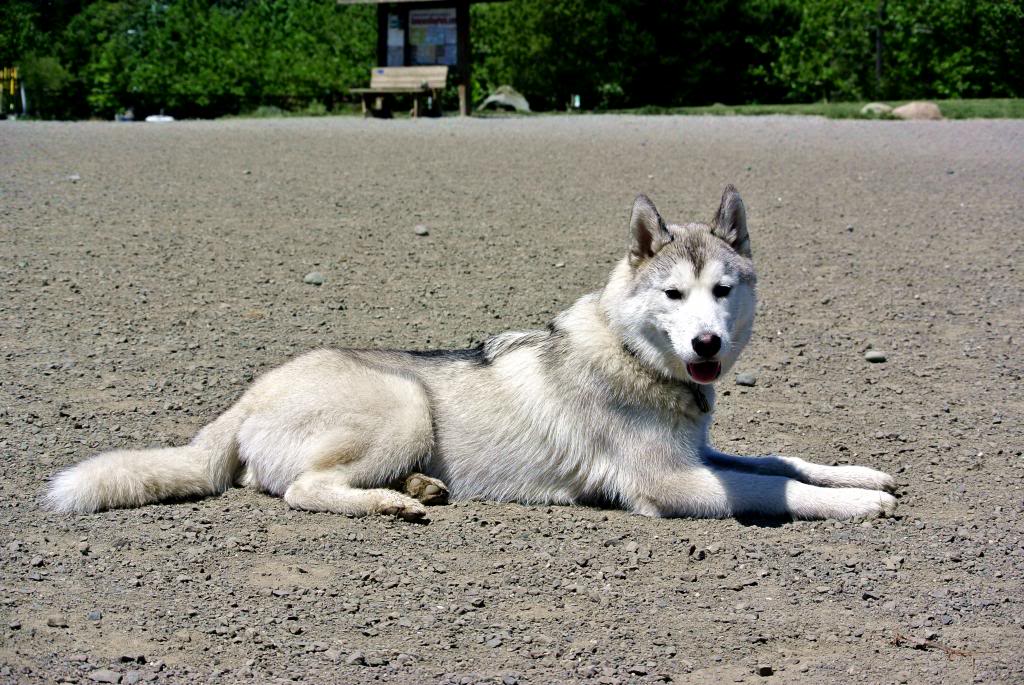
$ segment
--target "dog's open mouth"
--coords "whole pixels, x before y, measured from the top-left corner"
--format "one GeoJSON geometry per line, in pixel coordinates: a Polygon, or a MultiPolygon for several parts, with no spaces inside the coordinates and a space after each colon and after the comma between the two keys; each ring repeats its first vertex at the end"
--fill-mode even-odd
{"type": "Polygon", "coordinates": [[[711,383],[718,379],[721,372],[721,364],[717,361],[706,361],[706,362],[687,363],[687,370],[692,379],[698,383],[711,383]]]}

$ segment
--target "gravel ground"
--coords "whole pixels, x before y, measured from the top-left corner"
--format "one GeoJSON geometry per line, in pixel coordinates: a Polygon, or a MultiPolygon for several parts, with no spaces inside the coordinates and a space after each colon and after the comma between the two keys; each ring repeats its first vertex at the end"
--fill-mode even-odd
{"type": "Polygon", "coordinates": [[[424,683],[1021,682],[1024,678],[1022,439],[1021,271],[1024,204],[1024,123],[1015,121],[881,122],[783,118],[575,117],[470,120],[376,121],[342,118],[129,124],[0,122],[0,459],[0,682],[361,682],[424,683]],[[462,503],[433,509],[429,525],[290,511],[282,501],[242,488],[205,500],[78,517],[42,512],[37,498],[48,475],[103,448],[181,443],[234,400],[254,375],[314,346],[463,347],[502,329],[540,326],[581,293],[598,288],[625,246],[627,212],[636,191],[650,194],[668,219],[710,218],[725,183],[735,182],[747,203],[762,292],[755,337],[737,370],[757,376],[753,387],[724,379],[714,434],[717,446],[741,454],[785,453],[828,463],[858,463],[890,471],[902,485],[897,517],[864,523],[801,522],[770,526],[726,520],[652,520],[599,509],[462,503]],[[884,363],[868,363],[867,350],[885,353],[884,363]]]}

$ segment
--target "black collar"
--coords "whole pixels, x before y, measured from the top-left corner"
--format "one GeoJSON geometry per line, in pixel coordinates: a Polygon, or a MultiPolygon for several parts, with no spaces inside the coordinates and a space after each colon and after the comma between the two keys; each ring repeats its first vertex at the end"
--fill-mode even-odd
{"type": "Polygon", "coordinates": [[[667,377],[659,372],[651,369],[645,364],[639,354],[634,350],[625,342],[622,342],[622,349],[646,370],[656,376],[664,383],[677,385],[687,388],[692,395],[697,406],[702,413],[709,413],[710,409],[709,403],[700,385],[687,380],[680,380],[675,378],[667,377]]]}

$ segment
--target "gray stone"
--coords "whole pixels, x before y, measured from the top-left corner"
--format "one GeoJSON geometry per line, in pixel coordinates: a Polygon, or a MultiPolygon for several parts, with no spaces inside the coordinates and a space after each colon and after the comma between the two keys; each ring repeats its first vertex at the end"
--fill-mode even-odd
{"type": "Polygon", "coordinates": [[[935,103],[924,101],[915,101],[903,105],[892,110],[891,114],[895,117],[907,120],[941,120],[943,117],[939,108],[935,103]]]}
{"type": "Polygon", "coordinates": [[[350,665],[366,665],[366,657],[362,652],[357,650],[351,653],[346,659],[346,663],[350,665]]]}
{"type": "Polygon", "coordinates": [[[89,611],[87,615],[88,620],[95,621],[101,620],[103,616],[102,611],[98,609],[94,609],[89,611]]]}
{"type": "Polygon", "coordinates": [[[420,236],[429,236],[429,230],[427,226],[419,224],[414,227],[413,231],[414,231],[415,235],[420,236]]]}
{"type": "Polygon", "coordinates": [[[528,101],[523,95],[510,86],[504,85],[499,87],[481,103],[477,110],[483,110],[489,107],[510,110],[527,113],[531,111],[528,101]]]}
{"type": "Polygon", "coordinates": [[[318,286],[322,285],[326,280],[323,274],[319,272],[313,271],[305,275],[303,282],[307,284],[318,286]]]}
{"type": "Polygon", "coordinates": [[[760,676],[765,677],[773,675],[774,671],[772,666],[768,664],[758,664],[755,670],[756,674],[760,676]]]}
{"type": "Polygon", "coordinates": [[[61,616],[54,615],[47,618],[47,626],[51,627],[64,628],[68,627],[67,621],[61,616]]]}
{"type": "Polygon", "coordinates": [[[94,682],[107,683],[120,683],[122,678],[121,674],[115,671],[108,669],[99,669],[88,674],[88,678],[94,682]]]}
{"type": "Polygon", "coordinates": [[[879,116],[891,114],[893,109],[890,105],[879,102],[872,102],[866,104],[861,108],[860,113],[863,115],[879,116]]]}
{"type": "Polygon", "coordinates": [[[883,363],[887,361],[887,356],[882,352],[878,350],[868,350],[864,356],[865,360],[872,363],[883,363]]]}
{"type": "Polygon", "coordinates": [[[735,381],[737,385],[749,387],[753,387],[756,385],[757,377],[754,373],[746,372],[736,373],[735,381]]]}

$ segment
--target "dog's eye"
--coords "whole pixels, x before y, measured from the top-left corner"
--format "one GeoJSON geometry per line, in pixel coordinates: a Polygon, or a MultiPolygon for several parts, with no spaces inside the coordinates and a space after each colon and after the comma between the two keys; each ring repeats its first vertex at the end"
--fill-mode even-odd
{"type": "Polygon", "coordinates": [[[666,296],[670,299],[674,300],[678,300],[682,298],[682,293],[677,289],[668,289],[664,291],[666,296]]]}
{"type": "Polygon", "coordinates": [[[715,286],[712,291],[713,295],[717,298],[722,298],[726,297],[730,294],[732,287],[727,285],[720,284],[715,286]]]}

